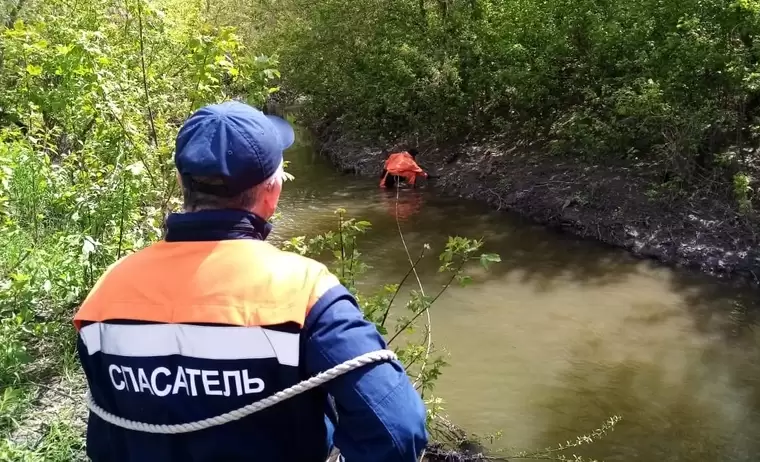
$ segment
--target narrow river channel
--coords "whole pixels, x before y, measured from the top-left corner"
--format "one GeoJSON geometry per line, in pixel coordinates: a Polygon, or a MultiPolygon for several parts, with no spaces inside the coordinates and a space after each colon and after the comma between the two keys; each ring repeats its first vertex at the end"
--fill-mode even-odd
{"type": "MultiPolygon", "coordinates": [[[[473,286],[452,289],[437,302],[432,313],[434,342],[447,350],[449,362],[434,392],[446,401],[445,408],[452,421],[471,432],[482,434],[504,431],[495,447],[534,449],[550,446],[593,430],[614,413],[624,417],[612,434],[575,453],[608,461],[689,461],[760,461],[760,338],[748,314],[757,309],[758,293],[733,289],[708,277],[674,270],[630,257],[626,253],[556,233],[468,201],[437,197],[432,190],[403,191],[401,201],[404,233],[413,255],[426,243],[439,252],[450,234],[486,239],[487,251],[500,253],[502,260],[490,273],[475,273],[473,286]]],[[[377,188],[378,180],[339,175],[313,151],[304,133],[299,132],[299,144],[285,154],[296,181],[287,183],[273,240],[317,233],[336,228],[335,208],[346,208],[350,216],[368,220],[374,225],[360,246],[366,262],[372,266],[364,285],[398,282],[409,268],[395,222],[395,198],[377,188]]],[[[437,260],[433,254],[420,269],[422,279],[431,292],[438,286],[437,260]]]]}

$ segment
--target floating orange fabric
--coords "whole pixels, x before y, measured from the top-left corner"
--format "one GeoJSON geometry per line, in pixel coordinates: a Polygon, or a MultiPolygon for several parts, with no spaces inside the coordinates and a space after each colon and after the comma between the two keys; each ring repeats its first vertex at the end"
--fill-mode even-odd
{"type": "Polygon", "coordinates": [[[427,177],[427,173],[417,164],[412,156],[408,152],[404,151],[405,152],[394,153],[389,156],[385,163],[386,174],[382,178],[380,185],[382,187],[386,187],[386,180],[388,175],[395,175],[404,178],[409,185],[414,185],[418,175],[425,177],[427,177]]]}

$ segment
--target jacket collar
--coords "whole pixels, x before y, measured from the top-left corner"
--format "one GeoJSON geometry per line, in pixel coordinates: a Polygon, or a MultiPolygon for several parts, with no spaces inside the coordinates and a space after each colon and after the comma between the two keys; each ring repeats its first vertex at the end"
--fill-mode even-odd
{"type": "Polygon", "coordinates": [[[239,239],[248,239],[265,240],[272,229],[272,225],[256,215],[247,211],[232,209],[223,209],[219,210],[204,210],[196,212],[178,213],[173,213],[168,216],[166,222],[166,232],[165,241],[170,242],[195,241],[213,241],[239,239]]]}

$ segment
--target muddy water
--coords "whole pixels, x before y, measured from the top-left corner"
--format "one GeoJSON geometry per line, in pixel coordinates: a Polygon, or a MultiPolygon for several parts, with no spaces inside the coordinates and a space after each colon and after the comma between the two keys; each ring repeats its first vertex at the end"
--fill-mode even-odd
{"type": "MultiPolygon", "coordinates": [[[[542,448],[590,431],[614,413],[625,419],[604,439],[575,453],[608,461],[760,461],[760,349],[751,314],[758,297],[756,293],[736,290],[703,276],[668,269],[629,257],[624,253],[553,232],[469,202],[436,197],[430,190],[404,191],[400,199],[404,234],[413,254],[426,242],[439,251],[450,234],[486,238],[488,251],[498,252],[504,261],[487,274],[476,270],[472,287],[449,290],[436,304],[432,314],[434,342],[447,351],[449,364],[435,391],[446,401],[445,410],[456,424],[480,434],[501,430],[505,434],[494,445],[501,448],[542,448]]],[[[365,286],[401,280],[408,267],[395,222],[395,197],[377,189],[377,180],[338,175],[304,142],[287,153],[296,182],[287,183],[274,240],[335,228],[334,208],[345,207],[351,215],[372,221],[373,229],[365,238],[361,249],[372,269],[365,279],[365,286]]],[[[432,257],[419,269],[428,293],[434,291],[441,281],[432,257]]]]}

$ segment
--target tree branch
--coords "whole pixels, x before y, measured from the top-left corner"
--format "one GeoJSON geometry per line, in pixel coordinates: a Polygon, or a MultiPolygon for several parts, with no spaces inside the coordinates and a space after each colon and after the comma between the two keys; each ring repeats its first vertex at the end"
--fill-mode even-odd
{"type": "Polygon", "coordinates": [[[153,114],[151,106],[147,81],[147,75],[145,61],[142,15],[142,0],[137,0],[138,10],[138,24],[139,34],[140,56],[142,72],[142,76],[144,92],[151,130],[152,141],[155,147],[158,147],[158,141],[155,127],[153,114]]]}
{"type": "Polygon", "coordinates": [[[454,280],[459,273],[459,272],[464,265],[466,261],[465,259],[453,274],[449,280],[433,299],[430,303],[424,305],[422,309],[418,310],[415,314],[410,320],[405,323],[403,327],[397,330],[393,336],[388,342],[389,345],[407,328],[423,314],[427,310],[432,306],[435,302],[448,288],[454,280]]]}
{"type": "Polygon", "coordinates": [[[424,246],[419,256],[402,279],[399,284],[390,301],[386,309],[380,324],[383,328],[386,321],[392,305],[400,291],[401,288],[404,284],[410,275],[412,274],[420,260],[422,259],[425,253],[425,248],[424,246]]]}

